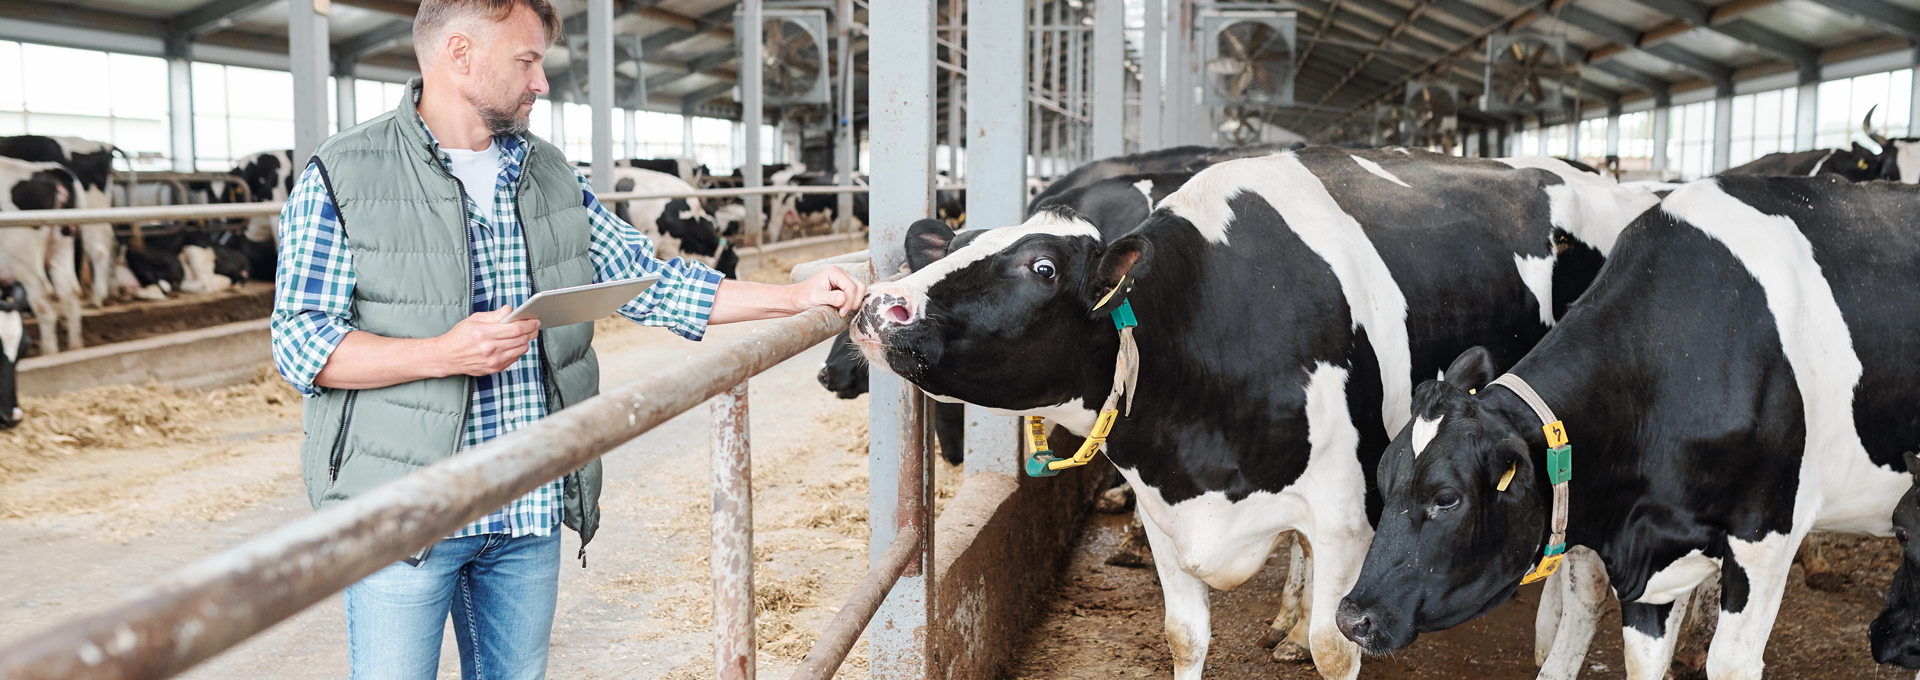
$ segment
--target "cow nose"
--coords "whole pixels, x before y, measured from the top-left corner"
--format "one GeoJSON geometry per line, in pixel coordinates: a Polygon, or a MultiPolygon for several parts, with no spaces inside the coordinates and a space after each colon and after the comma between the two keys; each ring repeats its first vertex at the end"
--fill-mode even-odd
{"type": "Polygon", "coordinates": [[[864,306],[864,314],[887,325],[899,326],[911,324],[916,316],[910,300],[902,296],[882,293],[871,295],[864,306]]]}
{"type": "Polygon", "coordinates": [[[831,382],[830,369],[826,368],[822,368],[817,375],[817,381],[825,388],[830,390],[833,389],[831,382]]]}
{"type": "Polygon", "coordinates": [[[1343,599],[1336,613],[1336,624],[1344,636],[1366,648],[1370,648],[1371,638],[1374,632],[1371,614],[1354,605],[1350,600],[1343,599]]]}

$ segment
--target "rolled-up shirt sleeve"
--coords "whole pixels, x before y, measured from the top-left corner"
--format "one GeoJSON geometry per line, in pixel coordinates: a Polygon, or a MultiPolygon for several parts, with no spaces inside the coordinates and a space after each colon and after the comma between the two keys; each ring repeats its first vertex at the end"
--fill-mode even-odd
{"type": "Polygon", "coordinates": [[[619,310],[620,314],[642,325],[665,327],[687,339],[699,341],[704,336],[722,274],[698,262],[678,258],[662,261],[654,257],[655,249],[650,239],[634,227],[621,220],[599,203],[585,177],[575,170],[591,225],[590,252],[596,272],[596,282],[615,281],[659,274],[662,279],[619,310]]]}
{"type": "Polygon", "coordinates": [[[350,250],[320,173],[310,164],[292,190],[281,213],[278,231],[279,246],[275,284],[275,300],[270,322],[272,352],[275,365],[281,376],[305,396],[316,396],[324,390],[313,384],[316,377],[345,336],[354,329],[351,308],[355,277],[350,250]]]}

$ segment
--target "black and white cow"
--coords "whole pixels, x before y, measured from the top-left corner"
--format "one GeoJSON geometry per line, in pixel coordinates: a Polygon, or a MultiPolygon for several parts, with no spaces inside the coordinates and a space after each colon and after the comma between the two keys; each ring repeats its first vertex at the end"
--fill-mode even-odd
{"type": "Polygon", "coordinates": [[[22,316],[24,312],[30,311],[25,287],[18,282],[0,278],[0,429],[9,429],[25,418],[17,397],[17,363],[26,353],[27,343],[22,316]]]}
{"type": "MultiPolygon", "coordinates": [[[[617,202],[612,206],[616,216],[639,229],[654,242],[657,256],[663,259],[684,257],[704,263],[730,278],[736,278],[739,258],[734,246],[721,236],[713,221],[696,198],[669,198],[617,202]]],[[[693,186],[674,176],[650,170],[628,167],[614,167],[614,191],[656,193],[692,192],[693,186]]]]}
{"type": "Polygon", "coordinates": [[[1027,215],[1031,217],[1037,212],[1060,206],[1071,208],[1076,214],[1100,227],[1104,234],[1117,236],[1146,219],[1156,204],[1180,188],[1192,177],[1193,173],[1160,173],[1147,175],[1128,175],[1110,178],[1043,197],[1032,204],[1027,215]],[[1120,230],[1109,232],[1110,227],[1120,230]]]}
{"type": "MultiPolygon", "coordinates": [[[[111,208],[110,186],[115,148],[110,144],[72,137],[23,136],[0,137],[0,156],[26,161],[59,163],[70,171],[80,185],[71,205],[77,208],[111,208]]],[[[93,306],[100,306],[111,293],[112,271],[116,242],[111,223],[96,223],[79,225],[80,239],[79,244],[91,271],[91,283],[88,299],[93,306]]]]}
{"type": "Polygon", "coordinates": [[[1910,451],[1903,456],[1913,484],[1898,502],[1892,515],[1893,531],[1902,551],[1902,561],[1888,590],[1883,610],[1869,626],[1871,648],[1876,662],[1912,669],[1920,668],[1920,571],[1920,541],[1912,540],[1915,535],[1920,535],[1920,457],[1910,451]]]}
{"type": "MultiPolygon", "coordinates": [[[[1671,194],[1622,233],[1599,277],[1540,344],[1506,372],[1523,379],[1563,424],[1573,450],[1565,538],[1573,570],[1596,568],[1621,602],[1628,678],[1659,678],[1665,673],[1690,592],[1711,575],[1721,578],[1719,616],[1705,668],[1712,678],[1760,678],[1766,644],[1799,542],[1811,530],[1888,535],[1894,505],[1911,484],[1901,457],[1920,436],[1912,405],[1920,398],[1920,319],[1907,311],[1920,305],[1920,240],[1910,230],[1920,192],[1886,183],[1852,184],[1838,178],[1735,177],[1694,181],[1671,194]]],[[[1489,386],[1504,361],[1477,348],[1459,357],[1441,380],[1426,382],[1415,392],[1413,425],[1395,437],[1380,459],[1376,479],[1387,503],[1358,582],[1339,607],[1338,623],[1346,635],[1374,653],[1405,647],[1420,633],[1455,626],[1503,604],[1542,553],[1553,511],[1541,417],[1508,386],[1489,386]]]]}
{"type": "Polygon", "coordinates": [[[1719,175],[1744,175],[1809,177],[1825,174],[1834,174],[1855,182],[1873,181],[1882,178],[1884,160],[1876,154],[1856,142],[1851,149],[1823,149],[1807,151],[1770,153],[1749,163],[1722,171],[1719,175]]]}
{"type": "Polygon", "coordinates": [[[1324,676],[1345,680],[1358,674],[1359,650],[1334,628],[1334,607],[1357,573],[1380,508],[1365,471],[1410,418],[1411,388],[1479,338],[1500,337],[1497,356],[1518,357],[1533,345],[1597,271],[1620,229],[1657,199],[1550,159],[1472,160],[1410,150],[1363,151],[1312,148],[1224,162],[1200,171],[1126,236],[1108,243],[1095,226],[1069,213],[1041,210],[1021,226],[992,229],[901,280],[872,285],[852,335],[868,356],[942,400],[971,402],[1007,414],[1040,415],[1084,437],[1113,384],[1119,341],[1107,309],[1125,300],[1138,318],[1138,391],[1129,412],[1114,425],[1105,452],[1136,491],[1167,603],[1166,627],[1178,680],[1200,678],[1211,636],[1207,588],[1237,588],[1259,570],[1284,531],[1297,530],[1313,546],[1312,586],[1304,619],[1314,661],[1324,676]]]}
{"type": "Polygon", "coordinates": [[[677,177],[691,185],[698,186],[708,177],[709,172],[706,166],[691,158],[675,158],[637,159],[624,160],[621,165],[658,172],[677,177]]]}
{"type": "Polygon", "coordinates": [[[1104,180],[1123,176],[1168,173],[1191,174],[1219,162],[1240,158],[1266,155],[1272,153],[1300,148],[1297,144],[1282,145],[1256,145],[1231,147],[1180,146],[1093,161],[1079,167],[1049,184],[1029,201],[1028,213],[1032,214],[1040,204],[1063,192],[1082,187],[1104,180]]]}
{"type": "MultiPolygon", "coordinates": [[[[1907,184],[1920,184],[1920,138],[1910,137],[1891,139],[1874,131],[1871,120],[1877,105],[1869,109],[1863,120],[1862,129],[1869,138],[1882,148],[1877,157],[1881,171],[1877,178],[1901,182],[1907,184]],[[1902,168],[1912,168],[1912,172],[1903,172],[1902,168]]],[[[1855,148],[1862,148],[1856,143],[1855,148]]]]}
{"type": "MultiPolygon", "coordinates": [[[[43,226],[39,227],[0,227],[0,280],[17,282],[24,287],[27,302],[39,324],[41,352],[55,354],[60,350],[57,331],[60,320],[65,319],[68,335],[68,349],[79,349],[82,345],[81,289],[75,266],[75,234],[71,226],[43,226]]],[[[52,162],[27,162],[0,156],[0,210],[40,210],[75,207],[79,183],[64,165],[52,162]]]]}

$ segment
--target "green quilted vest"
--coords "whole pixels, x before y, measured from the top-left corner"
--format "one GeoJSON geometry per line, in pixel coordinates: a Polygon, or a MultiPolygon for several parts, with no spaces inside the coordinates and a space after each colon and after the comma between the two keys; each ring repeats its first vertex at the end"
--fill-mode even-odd
{"type": "MultiPolygon", "coordinates": [[[[412,95],[421,82],[415,78],[396,109],[327,139],[314,153],[347,240],[357,278],[352,302],[355,327],[384,337],[427,338],[441,335],[470,314],[472,286],[463,194],[453,177],[444,169],[420,123],[412,95]]],[[[304,402],[303,476],[315,509],[337,504],[455,453],[464,439],[466,417],[473,388],[471,378],[457,375],[365,390],[330,389],[304,402]]],[[[590,223],[575,176],[561,149],[528,134],[529,149],[515,191],[535,292],[592,283],[595,276],[589,253],[590,223]]],[[[540,352],[549,413],[576,404],[598,393],[599,368],[591,346],[593,323],[540,330],[540,352]]],[[[565,477],[564,523],[581,534],[583,548],[598,528],[601,465],[598,459],[565,477]]]]}

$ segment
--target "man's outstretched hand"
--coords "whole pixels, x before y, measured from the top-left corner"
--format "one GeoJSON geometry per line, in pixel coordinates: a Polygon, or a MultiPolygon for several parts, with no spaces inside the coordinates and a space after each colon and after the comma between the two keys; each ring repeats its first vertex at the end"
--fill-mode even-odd
{"type": "Polygon", "coordinates": [[[818,306],[834,307],[839,315],[846,317],[857,311],[864,297],[864,284],[836,266],[827,266],[804,281],[789,286],[792,303],[792,313],[799,313],[818,306]]]}
{"type": "Polygon", "coordinates": [[[801,282],[788,285],[770,285],[729,279],[721,282],[709,320],[712,325],[791,316],[819,306],[831,307],[842,316],[848,316],[859,308],[865,294],[865,285],[838,267],[830,266],[801,282]]]}

